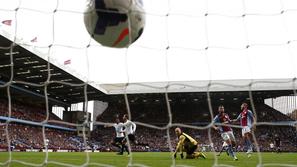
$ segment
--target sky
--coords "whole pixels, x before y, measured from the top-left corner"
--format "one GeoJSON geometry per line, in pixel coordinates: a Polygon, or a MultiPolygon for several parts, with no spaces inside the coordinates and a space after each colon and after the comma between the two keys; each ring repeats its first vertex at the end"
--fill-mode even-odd
{"type": "MultiPolygon", "coordinates": [[[[85,81],[91,82],[97,85],[124,83],[148,83],[159,82],[164,83],[177,81],[181,83],[192,81],[197,85],[206,81],[222,81],[222,83],[236,83],[240,80],[253,80],[264,79],[272,80],[293,78],[297,76],[297,0],[250,0],[246,1],[228,0],[144,0],[144,9],[146,13],[146,24],[142,36],[128,48],[119,49],[104,47],[92,40],[86,30],[83,20],[83,14],[88,0],[0,0],[0,21],[12,20],[12,24],[8,26],[0,23],[0,33],[12,37],[17,36],[17,43],[25,45],[40,56],[64,68],[64,61],[71,60],[65,67],[68,72],[74,73],[85,81]],[[53,45],[50,51],[47,46],[53,45]],[[91,45],[87,48],[91,39],[91,45]]],[[[114,89],[105,85],[104,89],[114,89]]]]}

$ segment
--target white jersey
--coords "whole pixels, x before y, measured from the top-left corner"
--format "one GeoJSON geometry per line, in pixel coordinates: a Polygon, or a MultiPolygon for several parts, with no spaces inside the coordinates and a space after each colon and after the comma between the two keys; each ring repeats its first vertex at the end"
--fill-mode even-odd
{"type": "Polygon", "coordinates": [[[123,123],[119,123],[117,124],[116,122],[114,125],[113,123],[113,127],[115,128],[116,133],[116,137],[124,137],[123,131],[124,133],[123,129],[124,127],[123,123]]]}
{"type": "Polygon", "coordinates": [[[134,133],[136,130],[136,124],[129,120],[127,120],[124,124],[125,128],[125,132],[127,135],[131,134],[135,134],[134,133]]]}

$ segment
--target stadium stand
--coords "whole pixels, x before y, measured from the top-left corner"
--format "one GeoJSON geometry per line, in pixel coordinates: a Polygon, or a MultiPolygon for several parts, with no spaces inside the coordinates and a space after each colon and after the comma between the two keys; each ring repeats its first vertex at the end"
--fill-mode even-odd
{"type": "MultiPolygon", "coordinates": [[[[261,151],[269,151],[269,145],[273,140],[276,133],[281,137],[283,151],[297,151],[297,136],[294,127],[270,126],[258,126],[255,134],[261,151]]],[[[192,125],[201,126],[207,125],[211,121],[208,107],[205,102],[201,103],[183,102],[185,103],[178,103],[172,104],[174,110],[172,110],[174,123],[184,123],[192,125]]],[[[136,103],[130,104],[131,113],[133,121],[140,122],[144,122],[158,126],[165,126],[169,120],[162,116],[167,115],[166,106],[159,103],[159,102],[154,101],[145,107],[140,103],[136,103]]],[[[149,128],[138,126],[136,133],[137,138],[143,143],[148,143],[149,148],[145,147],[133,146],[132,148],[137,151],[144,151],[148,150],[155,151],[169,151],[166,136],[166,131],[158,130],[154,130],[149,128]]],[[[263,122],[272,122],[293,121],[288,116],[262,103],[256,103],[255,106],[257,113],[258,121],[263,122]]],[[[124,103],[121,104],[109,104],[109,108],[101,115],[97,119],[98,121],[107,122],[112,122],[115,115],[124,115],[126,110],[124,103]]],[[[102,143],[110,143],[110,140],[113,139],[114,129],[108,129],[98,126],[92,134],[93,139],[98,140],[102,143]]],[[[210,146],[211,144],[208,139],[207,130],[200,130],[186,129],[185,127],[184,131],[191,135],[196,137],[200,141],[200,145],[205,146],[210,146]]],[[[226,111],[231,117],[236,118],[240,111],[239,109],[240,103],[227,103],[225,104],[226,111]]],[[[215,150],[220,150],[222,143],[221,136],[216,131],[212,130],[212,139],[215,150]]],[[[237,140],[239,144],[239,151],[244,151],[241,143],[241,130],[239,129],[233,128],[237,140]]],[[[171,141],[174,146],[177,141],[172,128],[171,141]]],[[[107,151],[113,148],[109,145],[102,147],[103,151],[107,151]]],[[[215,110],[219,103],[217,105],[213,105],[213,109],[215,110]]]]}
{"type": "MultiPolygon", "coordinates": [[[[44,108],[36,106],[32,107],[23,104],[19,102],[14,102],[12,103],[11,112],[11,117],[14,118],[25,120],[40,122],[46,119],[46,115],[45,106],[44,108]]],[[[8,116],[8,101],[3,99],[1,100],[0,98],[0,115],[3,116],[8,116]]],[[[61,120],[61,119],[52,113],[50,113],[49,118],[49,119],[56,120],[61,120]]]]}

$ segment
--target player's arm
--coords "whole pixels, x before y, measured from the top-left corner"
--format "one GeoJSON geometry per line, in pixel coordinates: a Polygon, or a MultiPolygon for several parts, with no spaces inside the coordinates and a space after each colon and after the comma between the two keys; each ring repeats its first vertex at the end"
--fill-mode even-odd
{"type": "Polygon", "coordinates": [[[231,120],[229,119],[221,123],[223,124],[227,124],[231,123],[231,120]]]}
{"type": "Polygon", "coordinates": [[[255,118],[254,114],[249,110],[248,111],[248,116],[252,119],[252,123],[254,123],[256,119],[255,118]]]}
{"type": "Polygon", "coordinates": [[[228,124],[232,122],[228,114],[227,115],[227,120],[223,123],[228,124]]]}
{"type": "Polygon", "coordinates": [[[185,138],[185,136],[181,135],[179,138],[178,145],[177,143],[176,149],[174,155],[175,159],[176,157],[176,155],[178,152],[182,152],[183,151],[183,147],[185,138]]]}
{"type": "Polygon", "coordinates": [[[241,112],[236,119],[231,120],[231,122],[237,122],[241,117],[241,112]]]}
{"type": "Polygon", "coordinates": [[[106,128],[109,127],[115,127],[115,124],[109,123],[103,126],[106,128]]]}
{"type": "Polygon", "coordinates": [[[132,130],[134,134],[136,130],[136,124],[135,123],[131,121],[132,126],[132,130]]]}
{"type": "Polygon", "coordinates": [[[219,130],[219,128],[217,126],[213,125],[213,127],[215,130],[219,130]]]}
{"type": "Polygon", "coordinates": [[[214,124],[219,122],[219,120],[218,116],[214,116],[216,117],[213,119],[213,126],[212,127],[216,130],[220,129],[217,127],[219,126],[214,125],[214,124]]]}
{"type": "Polygon", "coordinates": [[[249,110],[248,111],[247,115],[248,113],[248,117],[250,117],[252,122],[252,127],[251,127],[253,131],[256,130],[256,127],[254,123],[256,119],[255,118],[254,114],[249,110]]]}
{"type": "Polygon", "coordinates": [[[256,118],[255,115],[251,112],[253,111],[249,111],[250,114],[253,120],[253,124],[256,120],[256,118]]]}

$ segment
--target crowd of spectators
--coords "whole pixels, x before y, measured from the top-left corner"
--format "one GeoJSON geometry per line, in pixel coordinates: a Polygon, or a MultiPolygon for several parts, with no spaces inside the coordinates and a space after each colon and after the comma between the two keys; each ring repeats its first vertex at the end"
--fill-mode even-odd
{"type": "MultiPolygon", "coordinates": [[[[44,108],[36,106],[33,106],[31,107],[26,104],[22,104],[21,102],[12,102],[11,105],[11,118],[15,118],[18,119],[31,121],[38,122],[44,121],[46,118],[46,110],[44,106],[44,108]]],[[[8,117],[9,115],[9,108],[8,101],[3,99],[0,99],[0,116],[8,117]]],[[[50,112],[49,111],[49,116],[48,120],[59,120],[61,119],[54,114],[50,112]]]]}
{"type": "MultiPolygon", "coordinates": [[[[45,141],[47,138],[47,147],[53,149],[57,150],[60,149],[66,149],[73,150],[79,148],[80,142],[76,142],[75,140],[71,139],[76,136],[76,132],[65,131],[61,130],[51,129],[45,128],[45,136],[43,136],[43,132],[41,127],[13,123],[9,123],[8,126],[8,132],[10,144],[13,148],[22,150],[29,149],[41,149],[45,148],[45,141]]],[[[4,122],[0,127],[0,148],[8,148],[7,136],[6,129],[6,125],[4,122]]]]}
{"type": "MultiPolygon", "coordinates": [[[[60,149],[75,150],[84,148],[83,141],[77,137],[77,132],[62,130],[55,129],[51,128],[45,128],[45,136],[43,136],[42,128],[40,126],[36,126],[14,122],[10,122],[8,125],[3,119],[2,122],[0,120],[0,149],[4,149],[8,148],[8,142],[7,140],[6,125],[7,127],[11,148],[14,148],[22,150],[29,149],[41,149],[45,148],[45,139],[49,140],[47,141],[47,147],[56,150],[60,149]]],[[[43,122],[46,118],[46,109],[39,106],[33,105],[27,105],[19,101],[11,101],[11,113],[10,117],[16,119],[29,121],[36,122],[43,122]]],[[[0,116],[9,117],[9,107],[7,99],[0,99],[0,116]]],[[[53,120],[62,121],[59,117],[54,114],[49,112],[49,116],[48,120],[53,120]]],[[[47,124],[57,125],[63,127],[70,127],[66,125],[49,122],[47,124]]]]}
{"type": "MultiPolygon", "coordinates": [[[[16,123],[8,123],[8,130],[10,145],[19,149],[41,149],[45,147],[44,143],[45,139],[49,139],[48,148],[56,150],[63,149],[81,151],[79,150],[89,149],[103,151],[111,151],[116,149],[109,144],[113,140],[115,133],[113,128],[105,128],[102,126],[95,127],[91,134],[91,138],[84,140],[80,137],[78,137],[76,132],[46,128],[44,137],[41,127],[16,123]]],[[[160,127],[160,129],[145,127],[138,124],[136,132],[136,139],[144,145],[141,146],[132,145],[132,151],[170,151],[170,144],[174,150],[177,140],[174,131],[174,127],[170,127],[168,136],[166,127],[170,119],[166,103],[159,101],[147,103],[130,103],[130,108],[132,121],[144,123],[160,127]]],[[[207,103],[199,102],[184,102],[180,103],[171,103],[171,112],[172,123],[179,123],[191,125],[197,127],[201,127],[205,126],[211,122],[211,113],[207,103]]],[[[261,151],[269,151],[269,144],[273,141],[276,133],[281,138],[283,151],[297,151],[297,135],[295,127],[289,126],[278,126],[258,125],[255,134],[256,141],[261,151]]],[[[187,133],[197,139],[202,147],[211,147],[216,150],[220,149],[222,145],[222,140],[220,134],[213,129],[210,129],[211,138],[207,137],[209,129],[202,130],[186,128],[181,128],[187,133]]],[[[24,104],[14,103],[11,108],[11,116],[18,119],[34,121],[43,121],[46,116],[45,110],[37,107],[29,107],[24,104]]],[[[262,103],[255,104],[256,111],[254,111],[257,117],[257,122],[275,122],[292,121],[288,116],[262,103]]],[[[121,116],[127,113],[127,109],[125,103],[109,103],[107,110],[97,117],[97,121],[104,122],[114,122],[114,116],[117,115],[121,116]]],[[[7,124],[0,122],[0,148],[8,148],[6,128],[7,124]]],[[[236,118],[240,112],[239,108],[240,104],[225,104],[226,111],[232,118],[236,118]]],[[[7,102],[0,100],[0,116],[8,116],[8,107],[7,102]]],[[[238,144],[238,150],[243,150],[243,145],[241,141],[241,129],[233,128],[238,144]]],[[[50,119],[58,120],[57,116],[51,113],[50,119]]],[[[217,105],[212,106],[214,116],[216,112],[217,105]]]]}

